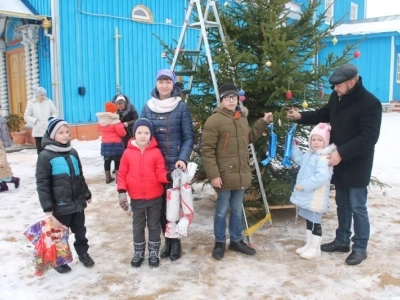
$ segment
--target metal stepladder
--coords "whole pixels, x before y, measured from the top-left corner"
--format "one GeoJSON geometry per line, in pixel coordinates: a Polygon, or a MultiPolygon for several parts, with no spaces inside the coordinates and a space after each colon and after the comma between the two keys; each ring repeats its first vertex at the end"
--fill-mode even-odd
{"type": "Polygon", "coordinates": [[[204,14],[201,5],[201,0],[190,0],[189,6],[186,13],[184,22],[177,45],[172,63],[170,69],[174,72],[176,76],[185,76],[189,77],[187,88],[181,91],[186,95],[185,101],[187,101],[192,88],[193,78],[196,73],[196,69],[203,44],[209,67],[215,94],[217,99],[219,99],[218,90],[218,86],[213,64],[211,52],[208,38],[207,29],[213,27],[218,28],[219,33],[222,43],[225,44],[225,37],[219,17],[216,5],[216,0],[207,0],[204,12],[204,14]],[[197,46],[195,50],[187,50],[181,49],[183,41],[189,28],[198,29],[200,30],[200,34],[198,38],[197,46]],[[176,70],[177,63],[179,54],[180,55],[192,56],[192,65],[191,70],[176,70]],[[198,22],[190,23],[190,21],[195,5],[197,12],[198,22]],[[210,9],[212,10],[215,20],[215,21],[209,20],[210,9]]]}
{"type": "MultiPolygon", "coordinates": [[[[185,99],[186,103],[192,88],[193,81],[202,47],[204,45],[205,54],[207,58],[210,73],[216,98],[219,99],[218,86],[216,77],[208,38],[207,29],[212,27],[217,28],[225,51],[227,52],[226,46],[226,41],[216,6],[216,0],[207,0],[204,12],[204,14],[201,5],[201,0],[190,0],[189,6],[185,16],[184,22],[176,48],[170,69],[174,72],[176,76],[185,76],[189,77],[187,88],[181,92],[186,95],[185,99]],[[181,49],[186,33],[189,28],[200,29],[200,34],[198,38],[196,50],[189,50],[181,49]],[[190,70],[176,70],[179,55],[192,56],[192,66],[190,70]],[[198,22],[190,23],[190,21],[194,8],[196,5],[198,22]],[[212,10],[215,21],[209,19],[210,10],[212,10]]],[[[253,144],[249,144],[249,149],[256,171],[266,216],[259,220],[250,226],[246,217],[244,205],[243,207],[244,225],[245,228],[244,234],[248,242],[251,243],[251,236],[267,222],[272,226],[272,221],[262,180],[260,169],[253,144]]]]}

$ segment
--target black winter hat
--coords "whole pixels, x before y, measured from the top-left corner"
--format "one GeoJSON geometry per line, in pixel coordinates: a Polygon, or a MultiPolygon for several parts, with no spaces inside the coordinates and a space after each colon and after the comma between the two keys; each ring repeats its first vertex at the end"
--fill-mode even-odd
{"type": "Polygon", "coordinates": [[[235,85],[232,83],[223,83],[219,88],[219,93],[220,101],[224,96],[231,95],[239,95],[236,85],[235,85]]]}
{"type": "Polygon", "coordinates": [[[135,136],[136,131],[139,126],[144,126],[148,127],[150,131],[151,137],[154,135],[154,130],[152,122],[149,119],[145,118],[140,118],[138,119],[137,119],[134,125],[133,130],[133,135],[135,136]]]}
{"type": "Polygon", "coordinates": [[[329,83],[333,85],[339,84],[355,77],[358,75],[358,67],[352,64],[343,64],[343,65],[336,69],[329,79],[329,83]]]}
{"type": "Polygon", "coordinates": [[[48,123],[47,129],[46,131],[50,139],[54,140],[54,138],[59,128],[65,125],[69,127],[69,124],[64,120],[63,119],[51,118],[48,123]]]}

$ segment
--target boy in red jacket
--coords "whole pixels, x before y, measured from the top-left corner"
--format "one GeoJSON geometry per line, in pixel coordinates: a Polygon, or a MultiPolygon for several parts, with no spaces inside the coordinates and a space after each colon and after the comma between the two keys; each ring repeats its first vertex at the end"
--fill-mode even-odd
{"type": "Polygon", "coordinates": [[[134,256],[131,262],[132,267],[140,267],[144,259],[145,247],[145,228],[147,222],[149,242],[148,244],[149,256],[149,267],[159,267],[159,259],[158,257],[161,239],[160,238],[161,229],[160,224],[160,219],[162,204],[162,195],[164,191],[164,184],[172,181],[171,177],[171,173],[166,171],[165,162],[156,140],[153,135],[154,131],[151,121],[145,118],[140,118],[135,123],[133,130],[134,139],[129,140],[127,148],[122,156],[119,170],[117,183],[119,195],[119,204],[121,208],[127,211],[129,207],[127,193],[128,193],[131,199],[130,203],[133,215],[133,228],[134,256]]]}

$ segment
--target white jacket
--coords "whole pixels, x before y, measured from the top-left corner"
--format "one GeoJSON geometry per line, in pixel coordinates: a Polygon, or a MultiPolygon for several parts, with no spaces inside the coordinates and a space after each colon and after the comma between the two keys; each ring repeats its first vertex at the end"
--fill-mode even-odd
{"type": "Polygon", "coordinates": [[[32,126],[32,137],[43,137],[44,134],[47,128],[48,122],[49,117],[58,118],[58,112],[56,108],[51,100],[46,98],[41,102],[34,98],[30,100],[29,99],[24,116],[25,121],[26,121],[28,126],[32,126]]]}

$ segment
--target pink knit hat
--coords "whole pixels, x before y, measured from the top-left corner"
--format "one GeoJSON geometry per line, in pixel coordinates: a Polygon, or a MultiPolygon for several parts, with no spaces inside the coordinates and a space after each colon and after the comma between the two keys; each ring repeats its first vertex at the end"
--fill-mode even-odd
{"type": "Polygon", "coordinates": [[[330,140],[330,136],[331,126],[325,123],[319,123],[318,125],[313,128],[310,134],[309,139],[309,143],[310,145],[311,138],[313,135],[317,135],[323,138],[323,139],[325,143],[324,147],[327,147],[329,144],[330,140]]]}

